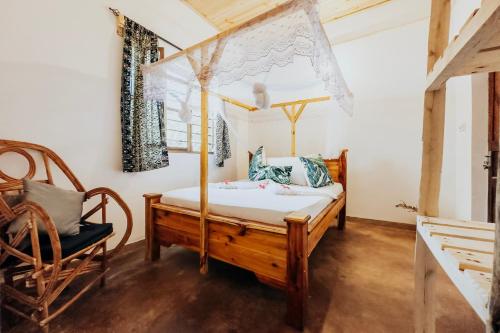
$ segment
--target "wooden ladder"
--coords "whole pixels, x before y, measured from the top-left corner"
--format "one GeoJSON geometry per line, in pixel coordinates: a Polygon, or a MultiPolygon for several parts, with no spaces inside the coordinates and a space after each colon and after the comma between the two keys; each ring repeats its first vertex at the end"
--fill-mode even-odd
{"type": "Polygon", "coordinates": [[[490,313],[487,308],[491,285],[491,274],[493,265],[495,232],[494,225],[432,218],[438,216],[444,136],[446,93],[446,82],[451,77],[483,72],[493,72],[500,71],[500,0],[483,0],[481,8],[473,12],[456,37],[449,42],[450,12],[450,0],[432,0],[428,47],[428,57],[427,78],[424,105],[422,167],[420,185],[419,211],[415,269],[416,273],[416,311],[415,326],[417,332],[435,332],[433,296],[434,270],[436,263],[441,266],[484,322],[488,332],[490,313]]]}

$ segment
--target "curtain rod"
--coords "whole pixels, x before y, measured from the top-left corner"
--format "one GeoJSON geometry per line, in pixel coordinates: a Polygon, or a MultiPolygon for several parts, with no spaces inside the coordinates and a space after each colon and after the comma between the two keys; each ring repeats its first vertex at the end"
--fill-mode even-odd
{"type": "MultiPolygon", "coordinates": [[[[164,38],[156,34],[156,35],[158,38],[159,39],[171,46],[175,48],[179,51],[182,51],[182,48],[181,48],[175,44],[164,38]]],[[[108,8],[112,14],[117,17],[121,15],[118,9],[113,8],[109,7],[108,8]]]]}

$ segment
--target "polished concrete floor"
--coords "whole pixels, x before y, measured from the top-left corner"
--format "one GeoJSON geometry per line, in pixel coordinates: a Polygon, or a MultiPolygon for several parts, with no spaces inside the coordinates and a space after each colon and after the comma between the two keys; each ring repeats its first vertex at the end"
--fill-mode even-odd
{"type": "MultiPolygon", "coordinates": [[[[51,323],[50,332],[294,332],[283,321],[285,313],[285,297],[283,293],[260,284],[251,273],[214,260],[210,261],[209,275],[203,276],[198,273],[198,259],[197,254],[178,248],[162,249],[161,260],[152,264],[144,262],[144,243],[130,245],[118,258],[114,259],[106,288],[95,287],[59,317],[51,323]]],[[[391,332],[400,333],[413,331],[413,252],[415,231],[365,223],[348,221],[346,231],[340,232],[335,229],[329,230],[310,258],[310,288],[309,313],[306,332],[391,332]]],[[[482,332],[482,324],[445,276],[440,276],[437,332],[482,332]]],[[[6,328],[5,317],[2,332],[37,332],[36,327],[22,320],[10,319],[6,328]]]]}

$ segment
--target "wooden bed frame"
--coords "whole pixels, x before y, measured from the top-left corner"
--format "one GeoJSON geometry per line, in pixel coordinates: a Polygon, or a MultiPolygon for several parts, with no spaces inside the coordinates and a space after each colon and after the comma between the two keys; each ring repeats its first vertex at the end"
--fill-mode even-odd
{"type": "MultiPolygon", "coordinates": [[[[287,291],[287,323],[299,329],[303,329],[308,295],[308,258],[324,234],[331,225],[334,218],[338,216],[338,229],[344,229],[346,216],[347,162],[347,150],[343,150],[337,159],[324,160],[334,181],[342,183],[344,191],[337,199],[331,203],[310,223],[311,216],[300,212],[294,212],[285,218],[286,226],[280,226],[247,220],[210,214],[207,215],[208,227],[208,256],[254,272],[260,282],[287,291]]],[[[169,247],[174,244],[200,252],[201,237],[200,212],[192,210],[160,203],[161,194],[145,194],[145,215],[147,248],[146,259],[152,261],[159,259],[161,246],[169,247]]],[[[206,265],[201,258],[200,266],[206,265]]]]}

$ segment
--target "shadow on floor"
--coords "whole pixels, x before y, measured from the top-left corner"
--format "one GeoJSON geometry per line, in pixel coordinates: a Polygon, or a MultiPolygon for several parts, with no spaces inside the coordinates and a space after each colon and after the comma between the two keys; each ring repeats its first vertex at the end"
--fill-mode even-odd
{"type": "MultiPolygon", "coordinates": [[[[259,283],[252,273],[212,259],[209,264],[209,273],[205,276],[198,274],[198,254],[176,247],[161,250],[161,260],[152,264],[144,262],[144,242],[139,242],[130,246],[113,261],[106,288],[101,289],[96,286],[50,324],[51,332],[295,332],[284,323],[286,305],[284,293],[259,283]]],[[[414,231],[356,222],[349,222],[345,231],[330,229],[310,257],[310,294],[306,332],[343,332],[400,333],[413,331],[413,265],[414,231]]],[[[438,308],[437,332],[481,332],[482,324],[445,276],[441,276],[438,308]]],[[[18,333],[37,332],[37,328],[25,321],[9,316],[9,328],[5,324],[1,332],[18,333]]],[[[66,298],[79,287],[74,286],[66,292],[66,298]]]]}

